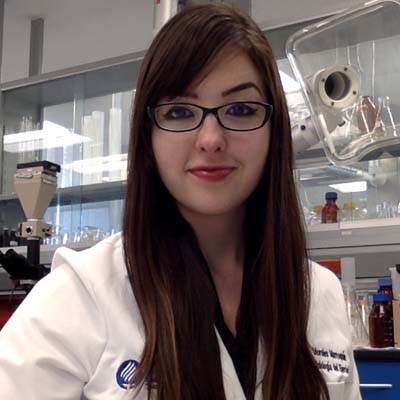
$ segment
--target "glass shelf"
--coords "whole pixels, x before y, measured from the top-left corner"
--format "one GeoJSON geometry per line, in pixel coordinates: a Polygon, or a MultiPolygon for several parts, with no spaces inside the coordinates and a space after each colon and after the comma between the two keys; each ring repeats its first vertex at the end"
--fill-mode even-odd
{"type": "Polygon", "coordinates": [[[4,228],[15,229],[25,218],[14,190],[13,178],[18,163],[47,160],[61,165],[61,171],[58,175],[58,190],[44,216],[45,220],[53,224],[57,235],[62,231],[72,237],[85,228],[98,229],[105,234],[120,230],[124,194],[126,186],[127,154],[130,130],[130,118],[134,98],[136,81],[143,54],[142,52],[125,56],[24,80],[2,84],[1,89],[1,120],[2,126],[0,164],[1,179],[0,196],[0,231],[4,228]]]}
{"type": "Polygon", "coordinates": [[[394,157],[360,162],[350,167],[327,165],[299,169],[297,173],[298,189],[307,225],[312,226],[320,223],[320,214],[325,201],[325,193],[331,191],[338,192],[339,220],[343,222],[380,219],[392,219],[400,216],[400,194],[398,189],[400,184],[400,159],[394,157]]]}

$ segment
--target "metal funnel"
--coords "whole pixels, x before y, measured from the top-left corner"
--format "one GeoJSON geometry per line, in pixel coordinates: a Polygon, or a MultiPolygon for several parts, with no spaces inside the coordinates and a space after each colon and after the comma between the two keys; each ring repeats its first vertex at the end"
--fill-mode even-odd
{"type": "Polygon", "coordinates": [[[60,172],[60,165],[45,161],[38,162],[25,163],[17,165],[17,172],[14,176],[14,183],[16,192],[25,214],[27,220],[41,220],[57,188],[57,172],[60,172]]]}

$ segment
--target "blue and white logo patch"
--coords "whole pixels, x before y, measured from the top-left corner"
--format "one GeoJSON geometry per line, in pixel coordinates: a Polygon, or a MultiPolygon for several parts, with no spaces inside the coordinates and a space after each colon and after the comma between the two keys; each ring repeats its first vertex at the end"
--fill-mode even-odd
{"type": "Polygon", "coordinates": [[[127,360],[122,363],[118,369],[116,374],[116,378],[118,385],[122,388],[126,390],[131,382],[135,372],[139,364],[136,360],[127,360]]]}

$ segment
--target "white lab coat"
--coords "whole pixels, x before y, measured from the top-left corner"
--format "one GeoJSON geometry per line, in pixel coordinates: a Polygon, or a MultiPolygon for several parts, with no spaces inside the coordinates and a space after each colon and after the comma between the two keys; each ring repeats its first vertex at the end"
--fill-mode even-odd
{"type": "MultiPolygon", "coordinates": [[[[121,235],[116,235],[82,252],[76,252],[63,247],[55,253],[51,273],[37,284],[0,333],[0,399],[5,400],[119,400],[132,398],[132,393],[126,389],[126,384],[134,372],[136,363],[140,361],[145,339],[141,316],[130,285],[123,259],[121,235]]],[[[360,400],[358,376],[354,363],[343,295],[339,281],[330,271],[313,263],[312,268],[312,298],[308,331],[309,341],[315,349],[315,356],[326,380],[333,400],[360,400]]],[[[220,349],[224,387],[227,400],[246,400],[231,359],[217,332],[220,349]]],[[[260,350],[258,357],[258,375],[261,376],[263,357],[260,350]]],[[[137,400],[147,400],[146,388],[138,394],[137,400]]],[[[256,393],[255,399],[261,399],[261,384],[256,393]]]]}

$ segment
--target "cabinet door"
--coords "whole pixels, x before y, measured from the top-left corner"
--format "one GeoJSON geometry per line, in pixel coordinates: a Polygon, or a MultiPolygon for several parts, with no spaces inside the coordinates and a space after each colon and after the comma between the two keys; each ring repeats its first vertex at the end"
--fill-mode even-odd
{"type": "Polygon", "coordinates": [[[360,378],[360,384],[374,384],[378,387],[361,387],[362,400],[371,400],[375,399],[384,400],[396,400],[400,399],[400,361],[363,361],[357,361],[357,365],[360,378]],[[379,385],[383,385],[385,384],[391,384],[392,388],[379,388],[379,385]]]}
{"type": "Polygon", "coordinates": [[[122,202],[127,171],[127,154],[130,131],[130,118],[136,82],[142,53],[99,62],[96,67],[84,66],[75,69],[76,73],[61,71],[2,85],[1,89],[0,116],[0,228],[17,229],[18,224],[25,219],[14,190],[14,176],[17,164],[42,160],[53,162],[61,166],[61,171],[58,175],[58,192],[51,202],[43,218],[54,226],[52,239],[46,239],[45,244],[64,245],[99,240],[121,229],[122,202]]]}

